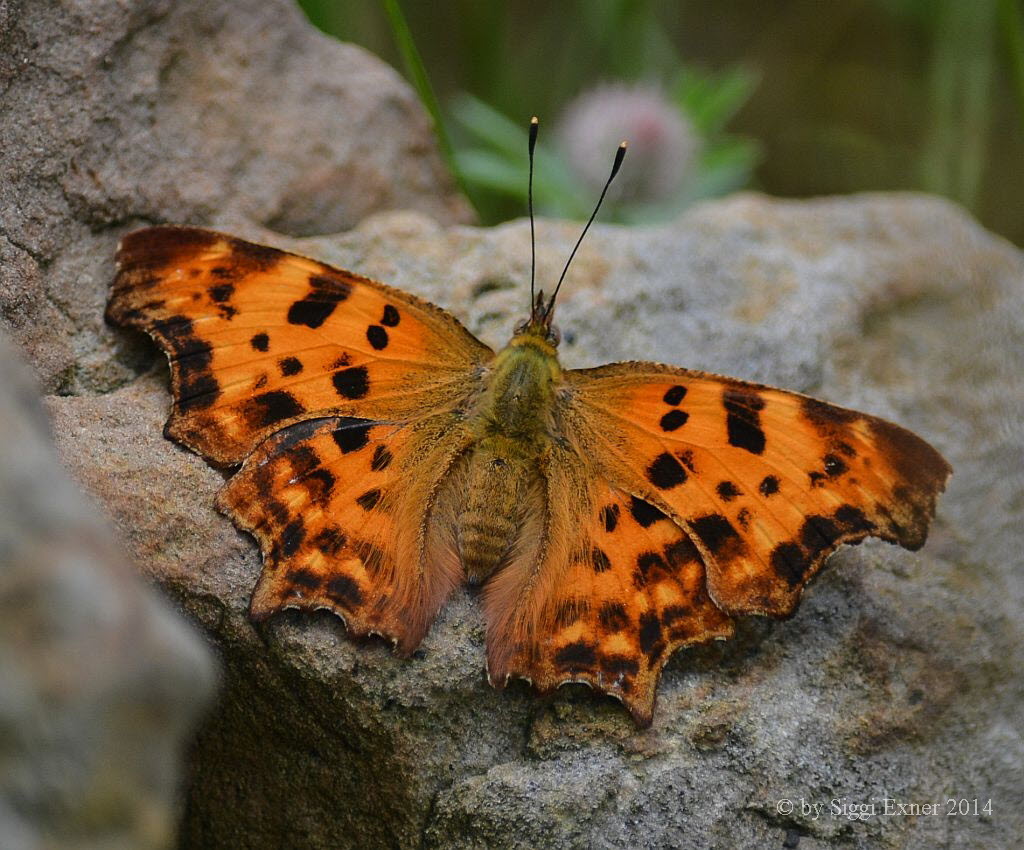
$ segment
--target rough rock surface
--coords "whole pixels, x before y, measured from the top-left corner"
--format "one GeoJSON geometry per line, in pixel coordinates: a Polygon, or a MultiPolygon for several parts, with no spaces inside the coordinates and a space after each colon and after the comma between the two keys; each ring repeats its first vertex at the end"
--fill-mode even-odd
{"type": "MultiPolygon", "coordinates": [[[[1018,613],[1024,593],[1016,541],[1024,486],[1020,464],[1024,259],[945,202],[910,195],[795,202],[744,196],[698,208],[673,226],[643,231],[598,227],[570,277],[561,309],[565,362],[583,366],[614,358],[655,358],[786,385],[896,419],[933,440],[957,469],[926,549],[914,554],[875,542],[837,554],[790,622],[746,621],[735,641],[677,655],[665,670],[653,728],[638,732],[619,705],[576,686],[540,700],[522,683],[496,694],[483,680],[482,619],[470,594],[457,596],[411,661],[398,659],[382,644],[353,645],[332,615],[286,614],[254,629],[244,612],[260,566],[254,545],[211,509],[222,475],[159,434],[169,404],[164,366],[105,396],[50,400],[66,459],[84,485],[107,507],[139,563],[183,604],[224,649],[228,689],[196,750],[186,838],[199,845],[245,834],[252,846],[595,847],[761,847],[804,836],[801,847],[1010,847],[1023,826],[1024,752],[1019,665],[1024,662],[1018,613]],[[866,804],[888,796],[904,804],[991,797],[992,815],[846,818],[802,815],[798,802],[866,804]],[[798,801],[792,814],[776,810],[781,799],[798,801]]],[[[344,236],[288,243],[320,258],[390,281],[452,308],[491,344],[500,344],[527,301],[528,228],[521,222],[489,230],[440,227],[418,214],[378,215],[344,236]]],[[[540,280],[551,281],[577,227],[540,222],[540,280]]]]}
{"type": "Polygon", "coordinates": [[[178,821],[183,745],[213,690],[213,661],[198,635],[138,580],[113,543],[111,534],[57,461],[36,386],[10,344],[0,336],[0,766],[0,844],[4,849],[113,847],[160,848],[171,846],[178,821]]]}
{"type": "Polygon", "coordinates": [[[111,359],[112,336],[101,321],[115,234],[110,228],[125,222],[213,222],[258,235],[261,224],[291,234],[338,232],[377,210],[397,207],[419,209],[443,221],[465,221],[470,213],[442,168],[425,114],[396,72],[355,46],[342,45],[312,29],[291,0],[69,0],[3,0],[0,9],[0,314],[49,391],[62,393],[110,389],[130,375],[138,350],[122,351],[120,359],[111,359]]]}
{"type": "MultiPolygon", "coordinates": [[[[540,700],[521,682],[498,694],[485,685],[480,609],[469,593],[455,596],[412,661],[397,659],[380,642],[352,645],[337,618],[290,613],[255,628],[244,613],[260,566],[256,547],[211,508],[222,475],[160,435],[169,402],[166,369],[145,339],[102,327],[100,317],[117,237],[135,225],[158,221],[215,224],[387,280],[451,308],[488,342],[499,346],[526,305],[529,234],[523,221],[486,231],[451,225],[465,214],[438,167],[421,113],[394,74],[353,48],[332,44],[309,30],[286,2],[84,2],[0,5],[0,130],[16,145],[0,147],[0,168],[15,190],[0,192],[0,310],[53,394],[48,401],[64,461],[105,507],[140,567],[205,629],[222,652],[226,687],[194,750],[183,837],[185,846],[392,847],[661,847],[1010,848],[1024,832],[1024,710],[1021,558],[1024,266],[1021,254],[942,201],[914,196],[880,196],[788,203],[748,195],[701,207],[669,227],[643,231],[598,227],[581,250],[560,306],[564,362],[573,367],[626,358],[658,359],[788,386],[895,419],[931,440],[956,467],[928,545],[914,554],[873,542],[837,554],[787,623],[748,620],[732,642],[680,654],[665,668],[653,727],[639,732],[619,705],[577,686],[540,700]],[[991,814],[946,817],[947,797],[992,800],[991,814]],[[904,804],[941,803],[939,815],[883,815],[884,795],[904,804]],[[880,808],[862,819],[831,816],[832,800],[880,808]],[[312,239],[390,206],[419,211],[376,215],[343,235],[312,239]],[[801,802],[827,807],[816,819],[801,802]]],[[[551,285],[577,233],[577,225],[539,222],[539,280],[551,285]]]]}

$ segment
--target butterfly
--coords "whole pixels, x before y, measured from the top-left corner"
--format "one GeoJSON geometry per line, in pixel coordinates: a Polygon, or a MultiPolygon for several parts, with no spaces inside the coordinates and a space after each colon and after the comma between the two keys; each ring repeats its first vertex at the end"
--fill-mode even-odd
{"type": "Polygon", "coordinates": [[[406,656],[415,650],[448,597],[465,583],[478,587],[485,620],[488,679],[496,688],[519,676],[544,693],[566,682],[584,682],[622,701],[639,726],[651,723],[660,669],[677,649],[731,636],[737,616],[790,616],[804,587],[838,546],[874,536],[912,550],[921,548],[951,468],[931,445],[899,425],[790,391],[659,363],[625,362],[567,371],[558,362],[553,298],[531,297],[531,312],[497,353],[471,335],[450,313],[403,291],[305,257],[204,229],[159,225],[131,233],[121,241],[107,319],[149,333],[169,357],[174,404],[164,433],[218,466],[237,469],[217,495],[217,507],[258,540],[265,562],[250,604],[255,621],[287,608],[331,610],[344,620],[352,636],[384,635],[406,656]]]}

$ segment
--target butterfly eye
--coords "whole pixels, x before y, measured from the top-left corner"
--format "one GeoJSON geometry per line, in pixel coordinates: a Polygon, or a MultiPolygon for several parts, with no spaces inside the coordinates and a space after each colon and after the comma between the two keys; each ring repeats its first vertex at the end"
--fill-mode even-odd
{"type": "Polygon", "coordinates": [[[552,325],[549,330],[547,336],[548,341],[554,346],[557,347],[561,341],[562,336],[560,330],[557,325],[552,325]]]}

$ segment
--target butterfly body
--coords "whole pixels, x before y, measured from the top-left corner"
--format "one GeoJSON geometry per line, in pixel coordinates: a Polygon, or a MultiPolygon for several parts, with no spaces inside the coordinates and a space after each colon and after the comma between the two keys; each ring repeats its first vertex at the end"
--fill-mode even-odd
{"type": "Polygon", "coordinates": [[[220,466],[239,466],[217,497],[217,506],[259,541],[265,561],[250,607],[257,621],[286,608],[333,610],[355,635],[384,634],[406,655],[416,648],[449,595],[462,584],[477,585],[487,627],[487,669],[496,687],[516,675],[547,691],[569,681],[585,682],[623,701],[639,724],[650,723],[659,673],[675,649],[731,635],[737,615],[791,615],[804,587],[838,546],[873,536],[913,549],[921,547],[951,468],[927,442],[897,425],[786,390],[657,363],[630,362],[579,370],[561,369],[550,309],[538,306],[498,354],[474,338],[451,315],[401,290],[289,253],[197,228],[156,227],[132,233],[122,242],[108,320],[148,331],[168,354],[175,402],[166,433],[220,466]]]}
{"type": "Polygon", "coordinates": [[[525,326],[490,363],[478,401],[472,406],[468,424],[476,440],[467,457],[466,485],[457,534],[460,554],[470,585],[481,585],[494,573],[515,546],[526,514],[543,512],[544,506],[539,496],[539,471],[544,467],[553,435],[555,397],[561,374],[555,347],[542,325],[525,326]]]}

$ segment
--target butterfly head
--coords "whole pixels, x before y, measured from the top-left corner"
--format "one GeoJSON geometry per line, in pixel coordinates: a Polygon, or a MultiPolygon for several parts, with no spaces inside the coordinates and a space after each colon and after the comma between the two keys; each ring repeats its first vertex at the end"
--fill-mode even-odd
{"type": "Polygon", "coordinates": [[[514,327],[514,337],[519,338],[531,338],[539,341],[552,349],[556,349],[561,340],[561,333],[559,327],[553,323],[554,301],[546,301],[543,291],[539,291],[534,299],[529,316],[514,327]]]}

